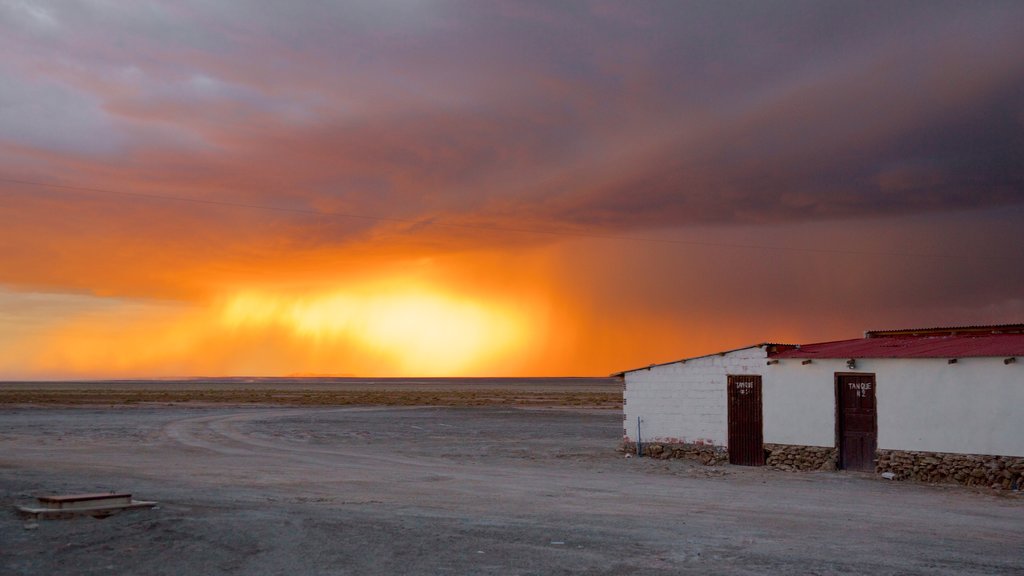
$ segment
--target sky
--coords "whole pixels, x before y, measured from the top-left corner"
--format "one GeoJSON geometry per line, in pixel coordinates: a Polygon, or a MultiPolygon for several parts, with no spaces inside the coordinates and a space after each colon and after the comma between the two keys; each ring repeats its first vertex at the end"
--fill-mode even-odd
{"type": "Polygon", "coordinates": [[[660,1],[656,2],[246,1],[0,1],[0,379],[322,375],[391,376],[591,376],[763,342],[799,343],[854,338],[871,329],[1024,322],[1024,2],[660,1]]]}

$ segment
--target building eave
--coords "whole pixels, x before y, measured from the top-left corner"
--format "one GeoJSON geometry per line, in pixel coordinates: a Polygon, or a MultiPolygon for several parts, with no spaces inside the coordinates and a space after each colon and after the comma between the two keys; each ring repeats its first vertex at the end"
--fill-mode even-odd
{"type": "Polygon", "coordinates": [[[622,378],[627,374],[664,366],[672,365],[715,356],[723,356],[732,353],[748,349],[769,347],[769,354],[773,349],[782,348],[788,349],[796,347],[794,345],[777,343],[764,342],[760,343],[719,352],[692,357],[684,358],[667,362],[659,363],[619,372],[611,374],[610,377],[615,377],[622,378]]]}

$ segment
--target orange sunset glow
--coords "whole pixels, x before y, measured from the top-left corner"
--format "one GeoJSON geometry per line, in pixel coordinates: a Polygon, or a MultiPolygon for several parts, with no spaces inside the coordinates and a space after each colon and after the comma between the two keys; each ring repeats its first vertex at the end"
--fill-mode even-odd
{"type": "Polygon", "coordinates": [[[58,4],[13,2],[0,9],[0,380],[245,375],[470,376],[594,375],[766,341],[817,341],[852,337],[869,328],[1020,322],[1024,315],[1024,41],[1020,5],[878,7],[822,5],[779,7],[779,14],[728,4],[517,3],[344,3],[336,7],[299,2],[257,7],[246,3],[58,4]]]}

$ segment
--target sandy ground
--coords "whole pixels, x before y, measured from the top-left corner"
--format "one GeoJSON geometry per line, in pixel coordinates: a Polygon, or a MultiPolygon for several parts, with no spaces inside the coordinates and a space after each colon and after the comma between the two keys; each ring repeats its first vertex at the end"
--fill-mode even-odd
{"type": "Polygon", "coordinates": [[[686,462],[625,458],[614,450],[621,433],[621,415],[616,411],[471,407],[221,407],[21,408],[7,406],[0,415],[0,574],[763,574],[1024,574],[1024,498],[1007,493],[884,481],[874,476],[839,473],[789,473],[729,466],[708,468],[686,462]],[[157,509],[125,512],[103,520],[85,518],[25,523],[11,508],[41,493],[70,493],[121,490],[161,502],[157,509]]]}

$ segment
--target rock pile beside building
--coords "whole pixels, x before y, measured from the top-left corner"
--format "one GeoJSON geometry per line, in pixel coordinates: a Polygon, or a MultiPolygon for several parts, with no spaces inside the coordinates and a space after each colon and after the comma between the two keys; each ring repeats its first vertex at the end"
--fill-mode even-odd
{"type": "MultiPolygon", "coordinates": [[[[685,459],[698,461],[705,465],[715,465],[727,463],[729,459],[728,453],[724,448],[710,445],[686,444],[651,443],[642,445],[643,455],[648,457],[660,459],[685,459]]],[[[636,454],[636,444],[632,442],[624,442],[620,450],[630,454],[636,454]]]]}

